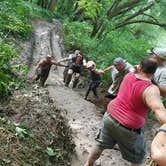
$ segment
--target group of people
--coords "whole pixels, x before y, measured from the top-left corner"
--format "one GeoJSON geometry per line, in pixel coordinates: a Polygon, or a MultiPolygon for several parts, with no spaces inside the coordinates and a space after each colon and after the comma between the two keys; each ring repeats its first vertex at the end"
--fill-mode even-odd
{"type": "Polygon", "coordinates": [[[78,50],[77,50],[73,53],[75,54],[69,54],[69,56],[61,59],[56,62],[57,61],[54,61],[50,55],[48,55],[36,65],[36,69],[35,69],[37,76],[35,80],[38,81],[39,79],[41,87],[42,86],[44,86],[45,82],[47,79],[52,65],[55,65],[65,67],[63,74],[63,81],[66,87],[67,86],[68,87],[70,83],[73,76],[74,74],[74,78],[72,88],[74,88],[77,86],[79,79],[81,73],[84,67],[90,71],[91,79],[89,86],[85,95],[85,99],[87,99],[88,95],[89,95],[90,91],[93,91],[95,97],[98,98],[97,89],[101,81],[101,76],[100,74],[104,73],[104,71],[96,68],[96,65],[94,61],[88,61],[87,63],[82,52],[78,50]],[[67,61],[67,63],[68,64],[64,65],[60,63],[64,62],[67,61]]]}
{"type": "Polygon", "coordinates": [[[74,82],[73,84],[73,88],[75,88],[78,82],[82,68],[82,67],[86,65],[86,62],[83,56],[83,52],[82,54],[79,50],[76,50],[74,54],[69,54],[69,56],[65,58],[61,59],[58,61],[54,61],[52,56],[50,55],[46,55],[46,57],[39,62],[38,63],[36,66],[35,70],[37,75],[36,80],[36,81],[40,80],[40,85],[43,86],[44,86],[45,82],[47,79],[52,65],[55,65],[65,67],[63,74],[65,86],[69,86],[69,84],[72,78],[72,75],[75,74],[74,82]],[[67,65],[60,64],[62,63],[60,62],[64,62],[67,61],[67,65]]]}
{"type": "Polygon", "coordinates": [[[134,72],[128,72],[123,78],[115,98],[109,102],[101,124],[100,131],[96,138],[95,137],[96,143],[92,149],[86,162],[85,166],[93,166],[95,162],[100,156],[104,149],[112,149],[117,143],[123,158],[131,163],[131,166],[140,166],[144,162],[146,151],[145,140],[143,134],[143,128],[147,118],[146,118],[149,111],[152,111],[161,125],[161,127],[157,130],[156,135],[153,140],[151,146],[151,156],[152,160],[156,162],[157,165],[162,166],[166,166],[166,110],[161,100],[161,96],[166,97],[166,85],[165,87],[166,80],[165,76],[166,72],[166,68],[164,62],[165,57],[166,59],[166,50],[157,48],[151,50],[151,55],[143,59],[139,65],[135,67],[134,72]]]}
{"type": "Polygon", "coordinates": [[[96,144],[92,149],[86,162],[85,166],[93,166],[102,153],[104,149],[113,149],[116,143],[118,145],[123,158],[131,163],[131,166],[140,166],[144,161],[146,150],[145,142],[143,134],[143,128],[147,118],[147,114],[152,111],[161,125],[156,134],[151,145],[151,158],[160,166],[166,166],[166,110],[162,102],[162,97],[166,97],[166,68],[164,62],[166,55],[166,49],[155,48],[150,50],[150,56],[144,58],[138,66],[133,66],[121,57],[116,58],[111,66],[103,70],[97,69],[94,61],[86,61],[83,55],[80,51],[76,50],[74,54],[69,55],[69,57],[60,60],[56,62],[48,55],[45,59],[38,63],[36,70],[40,69],[37,76],[36,80],[40,79],[41,84],[43,87],[48,75],[52,64],[66,67],[65,68],[64,73],[64,80],[65,86],[69,86],[73,74],[75,74],[73,85],[74,89],[78,82],[83,66],[90,71],[91,79],[89,86],[85,95],[86,100],[91,90],[93,91],[95,97],[98,98],[97,89],[101,81],[101,75],[108,71],[111,71],[112,79],[112,83],[106,95],[110,100],[102,121],[100,131],[96,139],[96,144]],[[67,61],[67,66],[60,63],[67,61]]]}

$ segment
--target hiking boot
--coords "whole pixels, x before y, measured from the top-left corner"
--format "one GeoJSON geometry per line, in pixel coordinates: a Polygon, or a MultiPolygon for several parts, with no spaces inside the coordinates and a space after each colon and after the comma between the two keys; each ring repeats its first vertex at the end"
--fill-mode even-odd
{"type": "Polygon", "coordinates": [[[85,100],[88,100],[87,97],[84,97],[85,100]]]}
{"type": "Polygon", "coordinates": [[[76,88],[76,87],[78,83],[78,79],[74,79],[73,83],[73,87],[71,88],[76,88]]]}

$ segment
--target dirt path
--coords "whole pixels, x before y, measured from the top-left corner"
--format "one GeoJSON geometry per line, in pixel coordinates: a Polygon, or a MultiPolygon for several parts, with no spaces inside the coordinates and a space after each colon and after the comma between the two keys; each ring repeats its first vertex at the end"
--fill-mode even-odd
{"type": "MultiPolygon", "coordinates": [[[[94,142],[94,138],[97,133],[102,117],[100,113],[101,109],[89,102],[84,100],[80,93],[79,89],[73,90],[64,86],[62,81],[62,77],[63,67],[52,67],[50,75],[46,83],[51,97],[57,103],[57,107],[60,108],[66,109],[67,115],[69,121],[69,125],[70,125],[73,131],[74,140],[76,145],[76,156],[73,156],[72,166],[80,166],[84,164],[90,149],[94,142]]],[[[51,23],[43,21],[34,21],[34,28],[35,30],[33,34],[30,42],[22,43],[23,51],[22,50],[21,61],[29,65],[30,69],[29,77],[34,78],[34,64],[47,54],[52,54],[56,60],[60,59],[63,55],[64,52],[61,31],[61,24],[55,20],[51,23]]],[[[113,150],[109,150],[104,152],[102,156],[98,162],[103,166],[127,166],[130,164],[123,160],[120,155],[119,151],[113,150]]],[[[152,132],[151,136],[154,134],[152,132]]]]}

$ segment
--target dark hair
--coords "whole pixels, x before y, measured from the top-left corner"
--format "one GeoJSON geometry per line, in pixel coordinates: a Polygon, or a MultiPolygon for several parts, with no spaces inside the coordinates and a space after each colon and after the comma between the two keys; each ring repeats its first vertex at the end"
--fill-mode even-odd
{"type": "Polygon", "coordinates": [[[83,56],[85,55],[81,52],[78,53],[83,56]]]}
{"type": "Polygon", "coordinates": [[[158,66],[157,62],[154,58],[150,57],[147,57],[143,59],[140,64],[141,68],[144,73],[150,74],[154,74],[158,66]]]}

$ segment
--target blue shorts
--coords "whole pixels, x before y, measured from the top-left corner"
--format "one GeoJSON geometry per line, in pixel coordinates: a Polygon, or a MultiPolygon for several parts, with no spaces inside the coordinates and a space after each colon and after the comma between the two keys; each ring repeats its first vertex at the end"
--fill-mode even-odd
{"type": "Polygon", "coordinates": [[[135,131],[127,129],[115,120],[106,112],[103,118],[102,125],[101,123],[101,128],[97,137],[95,140],[97,141],[97,146],[102,149],[112,149],[116,143],[119,147],[123,158],[128,161],[132,163],[138,164],[142,164],[144,161],[145,156],[146,152],[146,147],[144,137],[141,128],[139,133],[135,131]]]}

